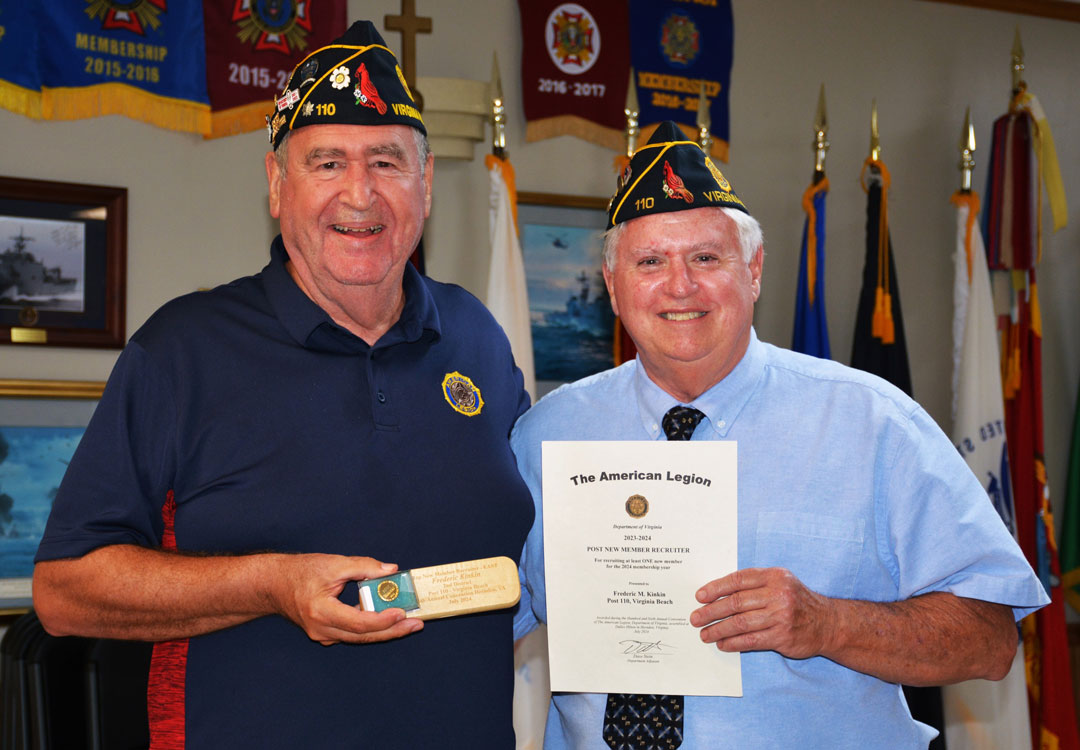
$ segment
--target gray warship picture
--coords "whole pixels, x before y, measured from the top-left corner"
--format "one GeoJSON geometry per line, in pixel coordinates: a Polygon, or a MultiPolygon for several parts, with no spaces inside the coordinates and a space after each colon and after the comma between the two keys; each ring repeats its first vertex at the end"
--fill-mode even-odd
{"type": "Polygon", "coordinates": [[[39,310],[78,312],[83,311],[83,227],[80,223],[8,217],[0,217],[0,306],[22,308],[30,305],[39,310]]]}
{"type": "Polygon", "coordinates": [[[569,226],[523,223],[521,237],[528,292],[536,376],[539,381],[568,382],[612,367],[614,318],[608,293],[601,274],[601,234],[595,229],[569,226]]]}

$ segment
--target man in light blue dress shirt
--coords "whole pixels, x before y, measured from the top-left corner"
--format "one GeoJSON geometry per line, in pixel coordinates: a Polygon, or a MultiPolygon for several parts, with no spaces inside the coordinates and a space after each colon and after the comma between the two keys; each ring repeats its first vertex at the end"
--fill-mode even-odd
{"type": "MultiPolygon", "coordinates": [[[[701,584],[698,610],[685,613],[707,647],[742,653],[743,698],[686,696],[679,738],[684,748],[926,748],[936,732],[911,718],[899,685],[936,685],[977,678],[1000,679],[1008,672],[1017,644],[1015,621],[1049,602],[1045,592],[978,482],[948,439],[920,406],[883,379],[833,363],[761,343],[752,328],[753,306],[759,296],[763,259],[760,227],[704,152],[667,122],[633,158],[610,207],[604,273],[613,306],[638,348],[638,359],[558,389],[535,405],[516,425],[511,442],[538,511],[521,563],[525,589],[516,636],[546,620],[540,444],[545,440],[662,440],[661,418],[674,406],[687,405],[704,414],[691,439],[738,441],[738,571],[701,584]]],[[[605,694],[556,693],[549,714],[544,747],[606,750],[619,745],[605,741],[605,694]]]]}

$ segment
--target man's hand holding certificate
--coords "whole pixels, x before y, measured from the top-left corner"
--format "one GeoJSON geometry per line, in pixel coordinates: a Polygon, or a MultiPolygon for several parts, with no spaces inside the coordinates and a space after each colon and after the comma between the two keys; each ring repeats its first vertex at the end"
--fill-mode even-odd
{"type": "Polygon", "coordinates": [[[668,693],[691,695],[742,695],[739,654],[724,653],[702,639],[699,629],[690,623],[690,614],[702,605],[694,596],[703,585],[737,569],[736,445],[731,442],[701,441],[693,442],[594,441],[543,443],[544,526],[551,681],[553,690],[583,692],[668,693]]]}

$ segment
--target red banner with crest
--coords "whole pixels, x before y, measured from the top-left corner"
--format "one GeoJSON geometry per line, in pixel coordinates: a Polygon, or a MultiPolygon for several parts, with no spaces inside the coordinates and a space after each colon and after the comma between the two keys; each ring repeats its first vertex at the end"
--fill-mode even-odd
{"type": "Polygon", "coordinates": [[[206,63],[207,85],[211,108],[211,138],[253,131],[266,126],[264,117],[272,108],[272,101],[283,89],[293,67],[311,52],[330,43],[346,30],[346,0],[202,0],[206,34],[206,63]]]}

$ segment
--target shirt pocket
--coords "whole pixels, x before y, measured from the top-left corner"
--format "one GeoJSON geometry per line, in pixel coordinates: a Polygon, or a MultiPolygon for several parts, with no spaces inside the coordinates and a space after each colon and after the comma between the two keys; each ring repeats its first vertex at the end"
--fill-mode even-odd
{"type": "Polygon", "coordinates": [[[806,586],[817,593],[836,598],[852,598],[862,554],[865,522],[860,518],[843,518],[803,512],[771,511],[758,513],[755,542],[754,567],[785,567],[806,586]]]}

